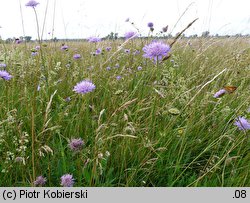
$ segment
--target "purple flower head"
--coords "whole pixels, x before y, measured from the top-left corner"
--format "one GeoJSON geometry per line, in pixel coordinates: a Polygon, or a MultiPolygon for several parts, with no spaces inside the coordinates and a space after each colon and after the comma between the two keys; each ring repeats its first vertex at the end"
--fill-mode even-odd
{"type": "Polygon", "coordinates": [[[45,185],[46,181],[46,180],[47,179],[42,176],[38,176],[34,182],[34,185],[37,186],[41,186],[45,185]]]}
{"type": "Polygon", "coordinates": [[[249,130],[250,128],[250,124],[248,120],[246,118],[242,117],[238,117],[234,124],[235,125],[237,126],[239,130],[249,130]]]}
{"type": "Polygon", "coordinates": [[[74,54],[73,58],[76,59],[80,59],[81,57],[81,55],[79,54],[74,54]]]}
{"type": "Polygon", "coordinates": [[[168,26],[162,28],[162,32],[167,32],[168,28],[168,26]]]}
{"type": "Polygon", "coordinates": [[[35,48],[35,50],[38,50],[36,51],[40,50],[40,46],[38,44],[35,48]]]}
{"type": "Polygon", "coordinates": [[[106,47],[106,51],[109,51],[113,48],[109,46],[110,47],[106,47]]]}
{"type": "Polygon", "coordinates": [[[70,102],[72,100],[70,99],[72,98],[69,97],[65,98],[66,103],[67,102],[70,102]]]}
{"type": "Polygon", "coordinates": [[[0,68],[6,68],[8,66],[6,64],[2,63],[0,63],[0,68]]]}
{"type": "Polygon", "coordinates": [[[117,80],[121,80],[122,78],[122,77],[118,75],[116,78],[117,80]]]}
{"type": "Polygon", "coordinates": [[[31,56],[34,56],[38,55],[38,52],[31,52],[31,56]]]}
{"type": "Polygon", "coordinates": [[[81,150],[84,144],[84,141],[80,138],[78,139],[71,139],[70,143],[69,144],[70,149],[73,151],[77,152],[81,150]]]}
{"type": "Polygon", "coordinates": [[[213,97],[215,98],[219,98],[223,96],[227,91],[224,89],[223,89],[219,90],[219,91],[215,93],[213,97]]]}
{"type": "Polygon", "coordinates": [[[33,7],[33,8],[37,6],[39,3],[34,0],[31,0],[24,5],[28,7],[33,7]]]}
{"type": "Polygon", "coordinates": [[[80,82],[75,86],[74,87],[73,91],[75,91],[77,93],[81,94],[85,94],[89,92],[92,92],[96,87],[92,82],[87,80],[84,80],[80,82]]]}
{"type": "Polygon", "coordinates": [[[135,50],[133,54],[135,55],[139,55],[140,53],[139,49],[138,51],[137,49],[136,52],[135,50]]]}
{"type": "Polygon", "coordinates": [[[61,45],[61,50],[63,50],[67,51],[69,47],[67,45],[63,45],[62,47],[61,45]]]}
{"type": "Polygon", "coordinates": [[[2,72],[0,69],[0,77],[4,79],[5,80],[10,80],[13,76],[8,73],[8,72],[4,70],[2,72]]]}
{"type": "Polygon", "coordinates": [[[130,53],[130,50],[129,49],[125,49],[124,52],[128,54],[130,53]]]}
{"type": "Polygon", "coordinates": [[[143,67],[139,66],[137,68],[138,71],[142,70],[142,68],[143,67]]]}
{"type": "Polygon", "coordinates": [[[101,40],[101,38],[97,37],[92,37],[94,36],[88,38],[88,42],[97,43],[95,42],[100,42],[101,40]]]}
{"type": "Polygon", "coordinates": [[[142,50],[144,51],[144,53],[143,57],[152,59],[156,62],[160,60],[164,57],[168,55],[170,51],[170,46],[161,42],[153,42],[149,44],[144,46],[142,50]]]}
{"type": "Polygon", "coordinates": [[[125,22],[129,22],[130,19],[128,18],[126,18],[125,22]]]}
{"type": "Polygon", "coordinates": [[[99,48],[97,50],[96,48],[95,54],[97,55],[101,54],[102,50],[103,49],[99,48]]]}
{"type": "Polygon", "coordinates": [[[151,22],[150,22],[146,25],[150,28],[153,28],[154,24],[151,22]]]}
{"type": "Polygon", "coordinates": [[[118,64],[119,63],[115,64],[115,68],[119,68],[121,66],[118,64]]]}
{"type": "Polygon", "coordinates": [[[130,32],[126,32],[124,35],[124,36],[126,40],[132,38],[134,38],[138,36],[138,33],[137,33],[133,31],[128,31],[130,32]]]}
{"type": "Polygon", "coordinates": [[[74,181],[73,176],[69,174],[66,174],[62,176],[61,179],[61,186],[66,187],[73,187],[74,181]]]}
{"type": "Polygon", "coordinates": [[[18,44],[22,43],[22,40],[18,39],[15,39],[15,43],[18,44]]]}
{"type": "Polygon", "coordinates": [[[107,71],[111,70],[111,67],[107,67],[106,70],[109,70],[107,71]]]}

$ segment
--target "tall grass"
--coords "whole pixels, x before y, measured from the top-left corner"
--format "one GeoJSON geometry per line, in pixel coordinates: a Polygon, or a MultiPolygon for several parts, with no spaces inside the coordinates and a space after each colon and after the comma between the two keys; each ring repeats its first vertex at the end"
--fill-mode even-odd
{"type": "Polygon", "coordinates": [[[250,82],[249,67],[250,55],[249,38],[199,38],[189,40],[185,39],[179,40],[172,49],[170,59],[156,65],[152,61],[144,59],[141,55],[132,55],[135,50],[141,50],[147,41],[134,39],[123,47],[132,50],[128,55],[122,50],[111,56],[123,41],[103,41],[95,45],[87,42],[66,42],[70,47],[68,51],[60,50],[61,43],[48,42],[42,44],[43,61],[40,55],[32,57],[30,51],[36,44],[27,42],[27,48],[23,45],[1,44],[0,59],[7,64],[7,69],[14,77],[9,81],[0,80],[0,186],[31,186],[36,176],[42,175],[47,178],[46,186],[60,186],[60,177],[69,172],[75,179],[75,186],[250,186],[250,154],[249,131],[239,131],[233,122],[240,115],[250,118],[250,114],[247,110],[250,106],[249,86],[250,82]],[[96,86],[95,91],[84,95],[78,95],[72,91],[73,87],[83,79],[91,79],[96,86]],[[83,150],[79,153],[72,152],[68,145],[70,138],[82,138],[85,143],[83,150]],[[234,85],[239,88],[232,94],[228,94],[218,99],[213,98],[213,94],[226,85],[234,85]],[[103,48],[112,45],[112,52],[103,51],[103,54],[95,56],[89,53],[99,47],[103,48]],[[74,60],[72,55],[77,52],[83,56],[80,60],[74,60]],[[121,80],[115,79],[118,75],[122,76],[121,80]],[[21,157],[23,161],[17,161],[16,157],[21,157]],[[142,66],[142,70],[137,70],[137,66],[142,66]],[[105,70],[108,65],[112,70],[105,70]],[[71,101],[65,101],[68,96],[71,101]],[[49,70],[46,74],[42,70],[49,70]],[[32,146],[32,136],[34,141],[32,146]]]}

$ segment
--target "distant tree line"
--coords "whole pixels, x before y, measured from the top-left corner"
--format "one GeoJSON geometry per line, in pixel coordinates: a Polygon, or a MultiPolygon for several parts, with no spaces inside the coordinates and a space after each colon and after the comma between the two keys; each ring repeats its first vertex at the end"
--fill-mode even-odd
{"type": "MultiPolygon", "coordinates": [[[[250,34],[246,34],[244,35],[240,33],[233,35],[218,35],[220,34],[211,35],[209,31],[203,31],[200,36],[197,34],[195,34],[187,36],[184,34],[183,33],[182,38],[202,38],[217,37],[215,38],[224,37],[250,37],[250,34]]],[[[21,36],[18,38],[8,38],[4,41],[7,43],[13,43],[19,40],[22,42],[29,42],[34,41],[31,36],[21,36]]],[[[124,39],[124,37],[117,35],[119,34],[115,32],[111,32],[106,36],[101,39],[107,40],[111,40],[124,39]]],[[[169,34],[165,34],[158,36],[150,36],[150,38],[155,37],[153,38],[166,39],[173,38],[179,34],[179,33],[174,34],[176,35],[169,34]]],[[[76,41],[74,40],[82,41],[86,41],[86,39],[57,39],[55,36],[53,39],[47,40],[42,40],[45,41],[55,41],[53,42],[62,41],[76,41]]],[[[148,36],[141,36],[141,38],[148,38],[148,36]]],[[[1,35],[0,38],[1,40],[1,35]]]]}

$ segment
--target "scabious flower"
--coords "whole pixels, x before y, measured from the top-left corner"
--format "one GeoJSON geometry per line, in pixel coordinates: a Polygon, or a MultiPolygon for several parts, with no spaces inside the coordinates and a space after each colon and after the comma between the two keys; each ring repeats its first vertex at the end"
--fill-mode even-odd
{"type": "Polygon", "coordinates": [[[168,28],[168,26],[166,26],[162,28],[162,32],[167,32],[168,28]]]}
{"type": "Polygon", "coordinates": [[[69,97],[65,98],[66,103],[67,102],[70,102],[72,100],[70,99],[72,98],[69,97]]]}
{"type": "Polygon", "coordinates": [[[2,63],[0,63],[0,68],[6,68],[8,66],[6,64],[2,63]]]}
{"type": "Polygon", "coordinates": [[[142,70],[142,68],[143,67],[139,66],[137,68],[138,71],[142,70]]]}
{"type": "Polygon", "coordinates": [[[35,50],[38,50],[36,51],[40,50],[40,46],[38,44],[35,48],[35,50]]]}
{"type": "Polygon", "coordinates": [[[143,57],[152,59],[156,62],[160,60],[164,57],[168,55],[170,51],[170,46],[159,41],[155,41],[149,44],[144,46],[142,50],[144,51],[144,53],[143,57]]]}
{"type": "Polygon", "coordinates": [[[106,51],[109,51],[113,48],[109,46],[110,47],[106,47],[106,51]]]}
{"type": "Polygon", "coordinates": [[[15,43],[18,44],[22,43],[22,40],[18,39],[15,39],[15,43]]]}
{"type": "Polygon", "coordinates": [[[61,45],[61,50],[63,50],[67,51],[69,47],[67,45],[63,45],[62,47],[61,45]]]}
{"type": "Polygon", "coordinates": [[[78,139],[71,139],[70,143],[69,144],[70,149],[73,151],[77,152],[81,150],[84,144],[84,141],[80,138],[78,139]]]}
{"type": "Polygon", "coordinates": [[[130,50],[129,49],[125,49],[124,52],[128,54],[130,53],[130,50]]]}
{"type": "Polygon", "coordinates": [[[128,31],[130,32],[126,32],[124,35],[125,39],[127,39],[134,38],[138,36],[138,33],[137,33],[133,31],[128,31]]]}
{"type": "Polygon", "coordinates": [[[73,57],[75,59],[80,59],[81,57],[81,55],[79,54],[74,54],[73,57]]]}
{"type": "Polygon", "coordinates": [[[95,54],[97,55],[101,54],[102,50],[103,49],[99,48],[97,50],[96,48],[95,54]]]}
{"type": "Polygon", "coordinates": [[[97,37],[92,37],[94,36],[88,38],[88,42],[97,43],[95,42],[100,42],[101,40],[101,38],[97,37]]]}
{"type": "Polygon", "coordinates": [[[24,5],[28,7],[33,7],[33,8],[37,6],[39,3],[34,0],[31,0],[24,5]]]}
{"type": "Polygon", "coordinates": [[[219,90],[219,91],[215,93],[213,97],[215,98],[219,98],[223,96],[227,91],[224,89],[223,89],[219,90]]]}
{"type": "Polygon", "coordinates": [[[250,124],[248,120],[246,118],[242,117],[238,117],[234,124],[235,125],[237,126],[239,130],[249,130],[250,128],[250,124]]]}
{"type": "Polygon", "coordinates": [[[117,80],[121,80],[122,78],[122,77],[118,75],[116,78],[117,80]]]}
{"type": "Polygon", "coordinates": [[[8,73],[8,72],[4,70],[2,72],[0,69],[0,77],[4,79],[5,80],[10,80],[13,76],[8,73]]]}
{"type": "Polygon", "coordinates": [[[154,24],[151,22],[150,22],[146,25],[150,28],[153,28],[154,24]]]}
{"type": "Polygon", "coordinates": [[[110,69],[111,71],[111,66],[110,68],[109,66],[105,69],[109,71],[110,69]]]}
{"type": "Polygon", "coordinates": [[[133,54],[135,55],[139,55],[140,53],[140,51],[139,50],[135,50],[133,54]]]}
{"type": "Polygon", "coordinates": [[[34,56],[38,55],[38,52],[31,52],[31,56],[34,56]]]}
{"type": "Polygon", "coordinates": [[[77,93],[81,94],[85,94],[89,92],[92,92],[96,87],[92,82],[87,80],[84,80],[78,83],[77,84],[74,88],[73,91],[75,91],[77,93]]]}
{"type": "Polygon", "coordinates": [[[34,182],[34,185],[37,186],[41,186],[45,185],[46,181],[46,180],[47,179],[42,176],[38,176],[34,182]]]}
{"type": "Polygon", "coordinates": [[[66,174],[62,176],[61,179],[61,186],[66,187],[73,187],[74,181],[73,176],[70,174],[66,174]]]}

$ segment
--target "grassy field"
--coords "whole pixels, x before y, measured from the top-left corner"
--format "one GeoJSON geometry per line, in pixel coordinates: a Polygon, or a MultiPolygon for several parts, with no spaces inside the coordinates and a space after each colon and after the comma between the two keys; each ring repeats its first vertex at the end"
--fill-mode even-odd
{"type": "MultiPolygon", "coordinates": [[[[125,41],[102,41],[97,43],[83,42],[64,42],[69,46],[68,51],[61,50],[61,43],[48,42],[43,43],[35,56],[30,55],[37,44],[33,43],[9,44],[0,43],[0,62],[7,65],[6,70],[14,77],[9,80],[0,79],[0,186],[33,186],[37,177],[42,175],[47,180],[45,186],[60,186],[60,178],[65,174],[72,174],[75,186],[250,186],[250,151],[249,130],[239,130],[234,123],[239,115],[250,119],[250,40],[246,38],[197,38],[195,39],[181,39],[171,48],[171,56],[168,60],[157,63],[143,57],[142,48],[153,39],[131,39],[119,52],[117,47],[125,41]],[[76,84],[85,79],[91,80],[97,86],[93,91],[83,95],[75,93],[73,89],[76,84]],[[227,85],[237,86],[237,90],[231,94],[227,93],[222,98],[213,98],[214,94],[227,85]],[[84,142],[82,149],[74,153],[68,144],[74,139],[81,138],[84,142]],[[91,54],[98,48],[103,49],[101,54],[91,54]],[[72,58],[75,53],[82,55],[80,59],[72,58]],[[109,46],[113,48],[109,52],[104,49],[109,46]],[[137,49],[141,54],[133,54],[137,49]]],[[[170,39],[163,42],[171,43],[170,39]]]]}

